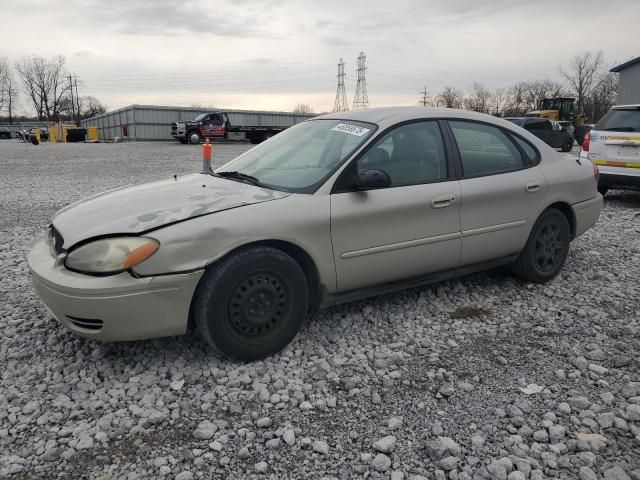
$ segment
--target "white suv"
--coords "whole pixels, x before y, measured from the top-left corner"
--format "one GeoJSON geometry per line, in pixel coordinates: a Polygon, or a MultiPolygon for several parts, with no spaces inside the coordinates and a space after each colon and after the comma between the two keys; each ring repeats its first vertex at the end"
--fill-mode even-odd
{"type": "Polygon", "coordinates": [[[640,190],[640,105],[622,105],[612,107],[585,137],[581,154],[599,166],[600,174],[598,185],[598,189],[602,195],[605,195],[609,188],[615,188],[640,190]]]}

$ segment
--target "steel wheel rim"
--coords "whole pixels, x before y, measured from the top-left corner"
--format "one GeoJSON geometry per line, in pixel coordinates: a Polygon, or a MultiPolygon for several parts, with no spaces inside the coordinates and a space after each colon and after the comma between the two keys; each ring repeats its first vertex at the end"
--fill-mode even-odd
{"type": "Polygon", "coordinates": [[[290,296],[286,283],[279,277],[271,273],[262,272],[250,275],[236,285],[230,297],[227,310],[230,325],[235,332],[243,337],[250,339],[255,339],[273,332],[282,326],[290,296]]]}
{"type": "Polygon", "coordinates": [[[541,272],[546,273],[553,271],[561,264],[564,255],[565,243],[562,238],[563,232],[560,224],[555,222],[549,221],[544,224],[537,234],[535,239],[533,255],[534,263],[541,272]]]}

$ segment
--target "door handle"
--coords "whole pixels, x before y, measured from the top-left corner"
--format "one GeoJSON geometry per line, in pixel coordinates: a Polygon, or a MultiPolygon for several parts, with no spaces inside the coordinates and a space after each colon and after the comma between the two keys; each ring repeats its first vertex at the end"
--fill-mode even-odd
{"type": "Polygon", "coordinates": [[[539,191],[541,187],[540,183],[534,182],[530,182],[532,183],[528,183],[525,188],[526,192],[530,193],[539,191]]]}
{"type": "Polygon", "coordinates": [[[431,204],[432,208],[444,208],[450,206],[455,200],[455,196],[451,194],[444,194],[436,196],[432,199],[431,204]]]}

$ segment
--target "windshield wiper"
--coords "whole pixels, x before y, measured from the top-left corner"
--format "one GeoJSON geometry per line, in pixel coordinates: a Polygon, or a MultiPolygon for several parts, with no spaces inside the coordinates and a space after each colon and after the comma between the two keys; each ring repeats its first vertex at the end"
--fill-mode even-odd
{"type": "Polygon", "coordinates": [[[615,127],[607,128],[604,130],[609,131],[620,131],[631,132],[636,131],[636,128],[634,127],[626,127],[620,126],[622,127],[615,127]]]}
{"type": "Polygon", "coordinates": [[[224,178],[236,179],[242,181],[250,183],[254,185],[264,187],[265,185],[261,183],[259,179],[251,175],[246,174],[238,171],[222,171],[220,172],[214,172],[214,174],[224,178]]]}

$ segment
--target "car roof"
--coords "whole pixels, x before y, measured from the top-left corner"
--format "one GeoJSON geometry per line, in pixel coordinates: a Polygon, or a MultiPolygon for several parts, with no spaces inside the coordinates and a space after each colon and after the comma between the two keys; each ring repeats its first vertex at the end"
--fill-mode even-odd
{"type": "Polygon", "coordinates": [[[616,105],[611,108],[615,109],[634,108],[639,108],[640,110],[640,104],[630,104],[626,105],[616,105]]]}
{"type": "Polygon", "coordinates": [[[481,113],[461,109],[439,108],[416,106],[405,106],[403,107],[380,107],[349,111],[340,112],[336,112],[315,117],[310,120],[325,119],[347,120],[367,122],[384,125],[415,119],[440,118],[453,118],[464,119],[503,124],[504,119],[481,113]]]}
{"type": "Polygon", "coordinates": [[[525,124],[526,123],[538,123],[546,121],[553,121],[549,119],[542,117],[523,116],[521,117],[504,117],[505,120],[523,120],[525,124]]]}

